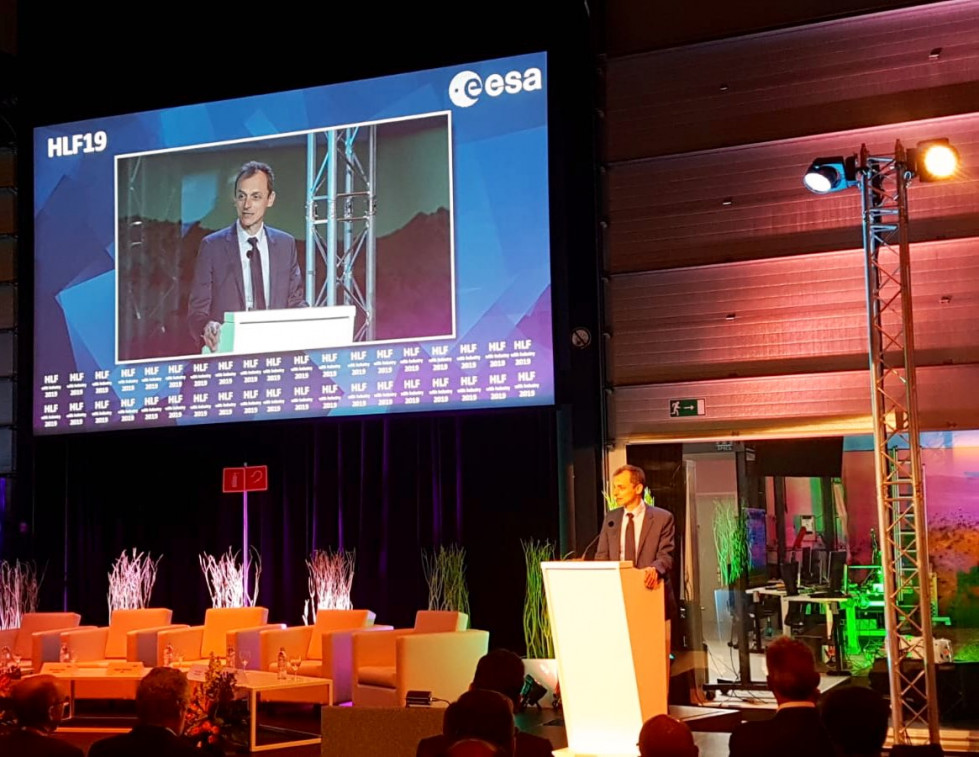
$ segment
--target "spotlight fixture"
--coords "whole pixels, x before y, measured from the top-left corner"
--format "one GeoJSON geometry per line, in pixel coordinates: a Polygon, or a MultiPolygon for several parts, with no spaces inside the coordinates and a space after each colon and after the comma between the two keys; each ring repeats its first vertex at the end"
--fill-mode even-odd
{"type": "Polygon", "coordinates": [[[940,181],[950,178],[958,171],[959,161],[959,155],[956,149],[951,146],[948,139],[942,138],[919,142],[914,150],[909,150],[909,165],[922,182],[940,181]]]}
{"type": "Polygon", "coordinates": [[[845,157],[839,156],[816,158],[807,171],[803,178],[804,185],[811,191],[818,194],[825,194],[842,190],[856,185],[856,156],[845,157]]]}
{"type": "Polygon", "coordinates": [[[527,674],[525,677],[521,692],[520,701],[520,705],[522,709],[531,706],[536,706],[540,709],[539,701],[547,693],[547,689],[534,679],[531,675],[527,674]]]}

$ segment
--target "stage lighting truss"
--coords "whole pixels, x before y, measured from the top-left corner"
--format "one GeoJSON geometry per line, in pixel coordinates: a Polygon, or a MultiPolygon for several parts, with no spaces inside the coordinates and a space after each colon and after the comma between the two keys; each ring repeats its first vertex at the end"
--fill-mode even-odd
{"type": "Polygon", "coordinates": [[[812,163],[804,181],[812,191],[823,194],[855,186],[861,191],[867,293],[868,329],[878,513],[882,541],[881,550],[887,651],[895,744],[909,743],[908,725],[927,725],[931,743],[939,743],[938,704],[932,630],[931,580],[924,508],[911,298],[907,189],[912,180],[933,181],[954,176],[959,156],[946,139],[924,141],[908,151],[897,141],[893,156],[872,156],[864,145],[853,158],[820,158],[812,163]],[[925,665],[919,670],[900,666],[905,653],[901,643],[905,636],[920,637],[924,646],[925,665]]]}

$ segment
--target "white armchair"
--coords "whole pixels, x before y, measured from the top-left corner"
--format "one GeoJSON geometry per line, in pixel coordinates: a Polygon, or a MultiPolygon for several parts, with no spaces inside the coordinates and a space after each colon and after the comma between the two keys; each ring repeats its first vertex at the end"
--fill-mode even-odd
{"type": "MultiPolygon", "coordinates": [[[[332,681],[332,698],[334,703],[350,701],[352,689],[352,634],[362,631],[391,630],[392,626],[374,626],[375,614],[369,610],[318,610],[315,625],[263,630],[247,629],[234,632],[236,650],[246,650],[256,669],[267,671],[276,671],[278,651],[283,648],[290,659],[301,658],[299,675],[327,678],[332,681]]],[[[263,696],[268,702],[288,699],[288,691],[263,696]]]]}
{"type": "Polygon", "coordinates": [[[23,614],[19,628],[0,630],[0,649],[7,646],[14,655],[21,657],[21,670],[26,673],[39,671],[44,660],[57,660],[60,647],[60,631],[79,627],[81,615],[77,613],[69,612],[38,612],[23,614]]]}
{"type": "Polygon", "coordinates": [[[404,707],[406,692],[410,690],[427,690],[434,697],[452,702],[468,689],[474,675],[477,662],[488,650],[489,632],[481,630],[467,630],[468,616],[464,613],[445,611],[419,611],[413,628],[371,633],[357,632],[353,634],[353,662],[354,672],[353,701],[355,706],[404,707]]]}
{"type": "Polygon", "coordinates": [[[263,607],[246,607],[242,608],[209,608],[205,614],[204,623],[199,626],[159,629],[159,628],[135,631],[135,638],[127,659],[141,661],[148,666],[163,665],[166,647],[170,645],[175,655],[187,665],[208,660],[212,653],[217,657],[224,657],[229,647],[234,645],[234,637],[231,632],[246,628],[260,629],[283,628],[284,624],[267,624],[268,609],[263,607]]]}

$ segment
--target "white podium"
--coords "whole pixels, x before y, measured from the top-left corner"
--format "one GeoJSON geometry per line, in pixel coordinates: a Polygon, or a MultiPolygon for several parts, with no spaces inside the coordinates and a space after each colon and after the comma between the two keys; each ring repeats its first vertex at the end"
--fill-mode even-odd
{"type": "Polygon", "coordinates": [[[352,305],[231,312],[225,312],[225,321],[221,328],[218,346],[215,352],[222,354],[243,354],[309,350],[345,346],[352,344],[356,307],[352,305]]]}
{"type": "Polygon", "coordinates": [[[666,647],[664,593],[663,584],[651,591],[644,586],[643,573],[627,562],[567,561],[541,563],[556,656],[568,745],[568,749],[554,751],[556,756],[591,755],[606,757],[635,757],[641,725],[652,716],[667,713],[668,653],[666,647]]]}

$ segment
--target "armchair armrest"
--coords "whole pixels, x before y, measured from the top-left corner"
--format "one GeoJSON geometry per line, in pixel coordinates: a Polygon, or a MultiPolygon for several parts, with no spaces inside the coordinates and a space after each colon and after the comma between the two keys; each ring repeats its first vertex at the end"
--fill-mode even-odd
{"type": "Polygon", "coordinates": [[[153,666],[163,665],[164,652],[168,644],[172,645],[174,654],[187,661],[200,659],[204,633],[204,626],[188,626],[182,628],[162,630],[155,633],[156,641],[156,652],[153,666]]]}
{"type": "Polygon", "coordinates": [[[228,647],[234,650],[236,656],[241,652],[247,652],[249,657],[249,663],[248,667],[252,669],[266,670],[269,668],[261,666],[261,636],[267,632],[276,632],[285,628],[283,623],[267,624],[228,631],[226,637],[228,647]]]}
{"type": "Polygon", "coordinates": [[[402,636],[413,633],[411,629],[374,630],[366,628],[360,629],[352,633],[353,661],[354,672],[362,667],[387,667],[394,666],[396,661],[396,640],[402,636]]]}
{"type": "Polygon", "coordinates": [[[32,667],[35,672],[39,672],[44,662],[58,662],[60,657],[61,635],[66,632],[80,630],[94,630],[95,626],[73,626],[71,627],[34,632],[32,636],[32,667]]]}
{"type": "Polygon", "coordinates": [[[333,681],[332,691],[334,703],[350,701],[352,697],[352,691],[354,664],[353,649],[353,638],[354,634],[390,631],[394,630],[393,626],[382,625],[351,629],[343,629],[322,634],[321,641],[322,666],[320,675],[333,681]]]}
{"type": "Polygon", "coordinates": [[[60,634],[60,643],[68,645],[72,658],[78,662],[87,662],[105,659],[105,653],[109,627],[94,627],[96,628],[73,629],[69,631],[65,631],[60,634]]]}
{"type": "Polygon", "coordinates": [[[145,667],[155,667],[157,663],[157,637],[160,632],[171,630],[188,628],[188,624],[168,624],[168,625],[131,630],[126,634],[127,648],[126,660],[130,662],[142,662],[145,667]]]}
{"type": "Polygon", "coordinates": [[[397,660],[396,664],[399,705],[403,705],[405,691],[413,689],[430,690],[434,697],[453,701],[466,691],[473,678],[478,661],[488,650],[489,632],[481,630],[411,634],[397,639],[397,660]]]}
{"type": "Polygon", "coordinates": [[[256,668],[265,671],[272,670],[277,663],[277,656],[280,648],[284,648],[288,656],[302,658],[306,657],[314,626],[297,626],[280,629],[268,629],[255,632],[249,631],[249,638],[254,632],[254,637],[257,644],[256,648],[252,650],[253,658],[256,662],[256,668]]]}

